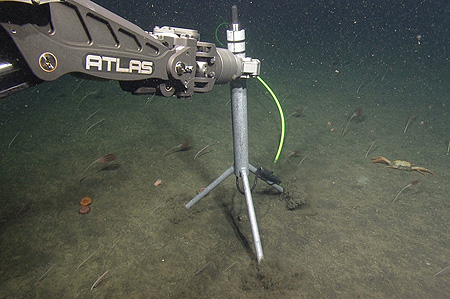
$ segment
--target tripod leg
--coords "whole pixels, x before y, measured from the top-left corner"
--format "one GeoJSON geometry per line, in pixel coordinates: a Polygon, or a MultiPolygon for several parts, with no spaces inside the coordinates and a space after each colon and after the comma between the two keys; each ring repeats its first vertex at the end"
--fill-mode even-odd
{"type": "Polygon", "coordinates": [[[217,186],[234,172],[234,166],[232,166],[228,169],[220,176],[209,185],[201,192],[185,205],[185,206],[188,210],[190,208],[202,198],[205,196],[217,186]]]}
{"type": "Polygon", "coordinates": [[[259,265],[263,257],[263,252],[259,232],[257,223],[256,216],[253,203],[247,174],[245,169],[242,169],[240,172],[242,178],[246,200],[251,227],[254,241],[257,259],[259,265]]]}

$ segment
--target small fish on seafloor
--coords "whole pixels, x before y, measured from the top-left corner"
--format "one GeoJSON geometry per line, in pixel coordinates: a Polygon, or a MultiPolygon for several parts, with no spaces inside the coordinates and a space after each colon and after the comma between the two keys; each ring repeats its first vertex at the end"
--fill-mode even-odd
{"type": "Polygon", "coordinates": [[[442,276],[442,275],[450,273],[450,265],[440,271],[434,275],[435,277],[442,276]]]}
{"type": "Polygon", "coordinates": [[[103,280],[109,271],[108,269],[107,271],[102,274],[94,283],[90,289],[91,291],[95,288],[98,287],[98,286],[103,280]]]}

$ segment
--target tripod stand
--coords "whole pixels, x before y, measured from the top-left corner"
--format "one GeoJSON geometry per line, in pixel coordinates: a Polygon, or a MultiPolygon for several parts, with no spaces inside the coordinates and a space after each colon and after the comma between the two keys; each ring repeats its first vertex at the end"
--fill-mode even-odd
{"type": "MultiPolygon", "coordinates": [[[[263,252],[255,213],[248,176],[250,171],[259,177],[261,168],[257,169],[249,163],[248,154],[248,132],[247,109],[247,98],[246,79],[238,78],[230,83],[231,89],[232,119],[233,136],[234,158],[234,165],[229,168],[224,172],[201,192],[186,204],[186,208],[190,208],[232,174],[234,173],[238,182],[239,177],[242,179],[251,228],[256,252],[257,262],[260,263],[263,258],[263,252]]],[[[242,43],[245,50],[245,31],[240,28],[237,18],[237,9],[234,5],[232,9],[233,30],[227,30],[228,42],[228,47],[238,57],[245,58],[245,51],[235,51],[241,44],[236,44],[236,42],[242,43]]],[[[284,188],[270,181],[264,180],[270,185],[282,193],[284,188]]]]}

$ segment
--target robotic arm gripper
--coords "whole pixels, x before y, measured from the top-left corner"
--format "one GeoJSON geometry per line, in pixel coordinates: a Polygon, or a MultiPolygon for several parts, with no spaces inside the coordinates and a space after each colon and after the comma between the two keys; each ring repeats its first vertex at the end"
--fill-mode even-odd
{"type": "Polygon", "coordinates": [[[45,81],[52,81],[66,74],[72,74],[93,79],[115,80],[120,82],[121,88],[134,94],[157,94],[167,97],[175,95],[181,98],[191,97],[194,93],[210,91],[215,84],[226,84],[237,78],[246,78],[259,75],[260,67],[259,60],[248,58],[239,58],[227,49],[217,48],[214,44],[200,41],[197,30],[169,27],[155,27],[153,32],[148,32],[89,0],[0,0],[0,97],[4,97],[45,81]]]}

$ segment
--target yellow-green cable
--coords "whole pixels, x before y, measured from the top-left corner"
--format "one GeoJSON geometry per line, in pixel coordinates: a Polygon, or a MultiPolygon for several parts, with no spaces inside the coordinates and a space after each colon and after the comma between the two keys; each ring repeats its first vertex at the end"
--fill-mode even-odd
{"type": "Polygon", "coordinates": [[[226,22],[223,22],[217,26],[215,32],[215,37],[217,42],[222,46],[224,46],[224,44],[220,42],[219,38],[218,37],[218,31],[220,27],[224,25],[228,25],[230,23],[226,22]]]}
{"type": "Polygon", "coordinates": [[[274,164],[277,162],[281,153],[284,142],[285,134],[285,119],[283,111],[281,106],[276,96],[272,90],[260,76],[257,76],[257,78],[269,92],[275,101],[278,108],[281,120],[282,129],[281,136],[277,153],[274,160],[274,164]]]}

